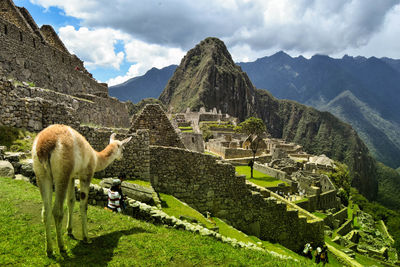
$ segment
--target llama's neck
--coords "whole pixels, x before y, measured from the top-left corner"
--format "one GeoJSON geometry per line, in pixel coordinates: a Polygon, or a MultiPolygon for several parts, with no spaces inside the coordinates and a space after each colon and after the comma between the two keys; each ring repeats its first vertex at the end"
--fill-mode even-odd
{"type": "Polygon", "coordinates": [[[113,144],[109,144],[105,149],[100,152],[96,152],[97,159],[97,163],[95,171],[100,171],[104,169],[114,161],[116,157],[117,148],[115,143],[111,143],[113,144]]]}

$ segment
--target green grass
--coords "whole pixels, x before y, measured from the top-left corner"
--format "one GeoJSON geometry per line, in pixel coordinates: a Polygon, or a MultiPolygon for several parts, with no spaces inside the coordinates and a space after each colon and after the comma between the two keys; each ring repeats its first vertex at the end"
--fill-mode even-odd
{"type": "Polygon", "coordinates": [[[183,216],[195,219],[200,223],[207,227],[208,228],[212,228],[216,226],[207,220],[202,214],[174,197],[166,194],[160,193],[159,195],[161,202],[162,210],[169,215],[178,218],[181,216],[183,216]]]}
{"type": "Polygon", "coordinates": [[[139,266],[213,266],[221,265],[226,266],[308,266],[309,264],[287,260],[282,260],[263,252],[234,248],[227,244],[217,241],[213,238],[201,236],[190,232],[158,226],[122,215],[109,212],[101,208],[88,206],[88,227],[89,235],[92,239],[92,243],[87,245],[79,241],[82,237],[80,232],[79,204],[75,205],[73,224],[75,228],[73,233],[77,239],[70,239],[64,233],[64,239],[69,252],[63,257],[57,251],[54,258],[46,258],[44,248],[44,227],[41,221],[41,200],[38,188],[28,183],[0,177],[0,237],[0,266],[10,265],[17,266],[139,266]]]}
{"type": "Polygon", "coordinates": [[[246,243],[250,242],[251,243],[258,244],[253,239],[242,232],[237,230],[238,229],[234,228],[222,220],[216,217],[212,217],[215,222],[217,227],[219,227],[219,233],[224,236],[231,237],[229,238],[234,238],[239,241],[246,243]]]}
{"type": "Polygon", "coordinates": [[[246,175],[246,178],[250,181],[260,186],[265,187],[275,187],[279,185],[277,184],[284,183],[286,187],[288,184],[285,182],[273,177],[267,175],[254,169],[253,172],[253,177],[251,180],[251,170],[249,166],[236,166],[236,172],[241,175],[246,175]]]}
{"type": "Polygon", "coordinates": [[[309,199],[305,197],[304,198],[294,201],[293,202],[293,203],[298,204],[298,203],[307,202],[309,199]]]}
{"type": "Polygon", "coordinates": [[[208,151],[204,151],[204,154],[211,155],[219,158],[220,156],[218,154],[208,151]]]}
{"type": "Polygon", "coordinates": [[[318,212],[313,212],[312,214],[322,219],[326,218],[328,216],[326,214],[318,212]]]}
{"type": "Polygon", "coordinates": [[[361,228],[357,220],[357,216],[356,216],[358,209],[359,211],[359,207],[356,203],[355,205],[350,199],[348,207],[348,219],[351,220],[352,220],[354,228],[357,229],[361,228]]]}
{"type": "Polygon", "coordinates": [[[179,127],[178,127],[181,131],[182,132],[193,132],[193,128],[190,126],[181,126],[179,127]]]}

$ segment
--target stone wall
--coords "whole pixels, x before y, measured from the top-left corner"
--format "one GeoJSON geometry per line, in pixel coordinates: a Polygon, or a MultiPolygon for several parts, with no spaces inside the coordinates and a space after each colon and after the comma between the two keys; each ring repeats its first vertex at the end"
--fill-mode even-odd
{"type": "Polygon", "coordinates": [[[339,211],[334,214],[333,213],[333,218],[336,220],[338,220],[340,226],[342,224],[347,220],[348,216],[348,208],[346,207],[344,208],[343,209],[339,211]]]}
{"type": "Polygon", "coordinates": [[[75,113],[74,109],[69,107],[64,103],[57,104],[53,102],[39,98],[35,98],[19,97],[15,91],[15,87],[11,82],[0,79],[0,125],[5,125],[20,128],[24,128],[30,131],[39,131],[51,124],[58,123],[69,125],[75,128],[79,125],[79,119],[74,117],[75,113]]]}
{"type": "Polygon", "coordinates": [[[30,30],[29,25],[20,18],[13,20],[19,27],[11,23],[4,19],[8,12],[0,12],[0,71],[9,76],[21,81],[33,82],[36,86],[71,95],[82,93],[104,96],[108,96],[108,86],[98,83],[85,69],[81,60],[75,56],[52,46],[30,30]],[[78,67],[79,71],[74,69],[78,67]]]}
{"type": "Polygon", "coordinates": [[[204,143],[202,134],[187,132],[181,132],[180,134],[180,138],[186,148],[190,150],[195,151],[202,153],[204,152],[204,143]]]}
{"type": "Polygon", "coordinates": [[[317,220],[309,223],[305,217],[299,218],[297,210],[287,210],[286,204],[280,203],[274,198],[265,198],[260,193],[249,190],[246,185],[245,176],[235,176],[235,170],[232,165],[221,161],[217,161],[215,157],[172,147],[150,146],[151,161],[149,165],[156,166],[151,168],[150,175],[153,188],[158,192],[170,194],[185,202],[202,213],[209,211],[214,216],[225,219],[233,226],[249,234],[258,236],[262,239],[278,242],[295,251],[300,251],[307,242],[314,242],[318,244],[323,243],[323,220],[317,220]]]}
{"type": "Polygon", "coordinates": [[[347,221],[343,224],[341,226],[337,231],[337,234],[344,236],[345,235],[351,231],[352,229],[352,222],[353,221],[349,220],[347,221]]]}
{"type": "Polygon", "coordinates": [[[295,181],[290,180],[288,175],[286,172],[282,171],[269,167],[264,164],[260,164],[256,163],[254,165],[254,169],[255,169],[268,175],[276,178],[289,183],[290,184],[291,184],[295,181]]]}
{"type": "Polygon", "coordinates": [[[15,82],[9,81],[0,77],[0,125],[6,125],[20,128],[24,128],[31,131],[38,131],[54,123],[66,124],[75,127],[82,123],[107,126],[110,127],[129,127],[129,117],[127,105],[113,98],[104,98],[93,96],[94,101],[75,97],[53,91],[25,85],[14,85],[15,82]]]}
{"type": "MultiPolygon", "coordinates": [[[[224,147],[221,142],[217,141],[209,141],[207,144],[207,150],[219,155],[225,159],[229,159],[242,158],[252,157],[253,155],[252,151],[249,149],[236,148],[232,148],[224,147]]],[[[262,155],[262,151],[258,151],[255,156],[259,156],[262,155]]]]}
{"type": "MultiPolygon", "coordinates": [[[[125,174],[128,179],[139,179],[149,181],[150,166],[149,135],[148,131],[140,130],[135,133],[130,133],[128,134],[126,130],[120,130],[116,137],[117,140],[122,140],[132,135],[131,141],[125,145],[122,160],[116,160],[103,171],[95,173],[95,177],[99,178],[110,177],[115,177],[121,174],[125,174]]],[[[100,129],[84,126],[77,129],[97,151],[101,151],[103,149],[109,144],[109,139],[114,130],[105,128],[104,129],[100,129]]]]}
{"type": "Polygon", "coordinates": [[[165,146],[177,147],[181,148],[185,148],[179,136],[176,132],[168,118],[165,113],[162,109],[158,104],[147,104],[143,110],[135,118],[131,126],[130,132],[134,132],[140,129],[145,129],[149,131],[150,137],[150,145],[165,146]]]}
{"type": "Polygon", "coordinates": [[[319,194],[308,196],[307,195],[308,201],[298,203],[299,206],[311,212],[313,212],[317,210],[338,209],[340,208],[340,200],[336,195],[336,190],[333,190],[319,194]]]}

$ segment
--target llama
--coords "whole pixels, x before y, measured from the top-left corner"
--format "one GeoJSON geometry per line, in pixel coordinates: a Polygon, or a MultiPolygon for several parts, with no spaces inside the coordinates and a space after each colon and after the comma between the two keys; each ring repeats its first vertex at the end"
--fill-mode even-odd
{"type": "Polygon", "coordinates": [[[75,189],[74,191],[75,178],[79,178],[80,182],[80,211],[82,222],[82,234],[84,242],[90,243],[87,231],[87,206],[90,181],[94,173],[104,169],[116,159],[121,159],[124,145],[132,139],[130,137],[122,141],[115,140],[115,132],[111,135],[109,144],[105,149],[100,152],[95,151],[84,137],[69,126],[55,124],[48,127],[40,132],[35,139],[32,148],[33,167],[43,202],[42,217],[45,226],[46,250],[48,256],[51,256],[53,252],[50,228],[51,215],[53,214],[56,230],[57,242],[61,253],[66,251],[63,240],[61,229],[64,210],[63,210],[65,197],[67,196],[68,215],[67,222],[67,231],[69,236],[72,236],[72,217],[75,200],[75,189]],[[53,185],[55,192],[55,200],[52,208],[52,203],[53,185]]]}

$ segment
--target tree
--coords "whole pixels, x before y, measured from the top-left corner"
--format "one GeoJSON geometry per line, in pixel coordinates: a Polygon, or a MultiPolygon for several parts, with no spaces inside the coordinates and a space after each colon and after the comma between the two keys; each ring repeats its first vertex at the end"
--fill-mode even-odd
{"type": "Polygon", "coordinates": [[[256,155],[260,141],[261,140],[260,135],[266,132],[266,127],[264,123],[261,119],[253,117],[249,117],[249,118],[239,124],[235,129],[238,132],[244,133],[248,135],[249,135],[250,147],[252,151],[253,155],[253,159],[249,162],[249,165],[251,169],[251,178],[253,178],[253,167],[256,155]]]}

